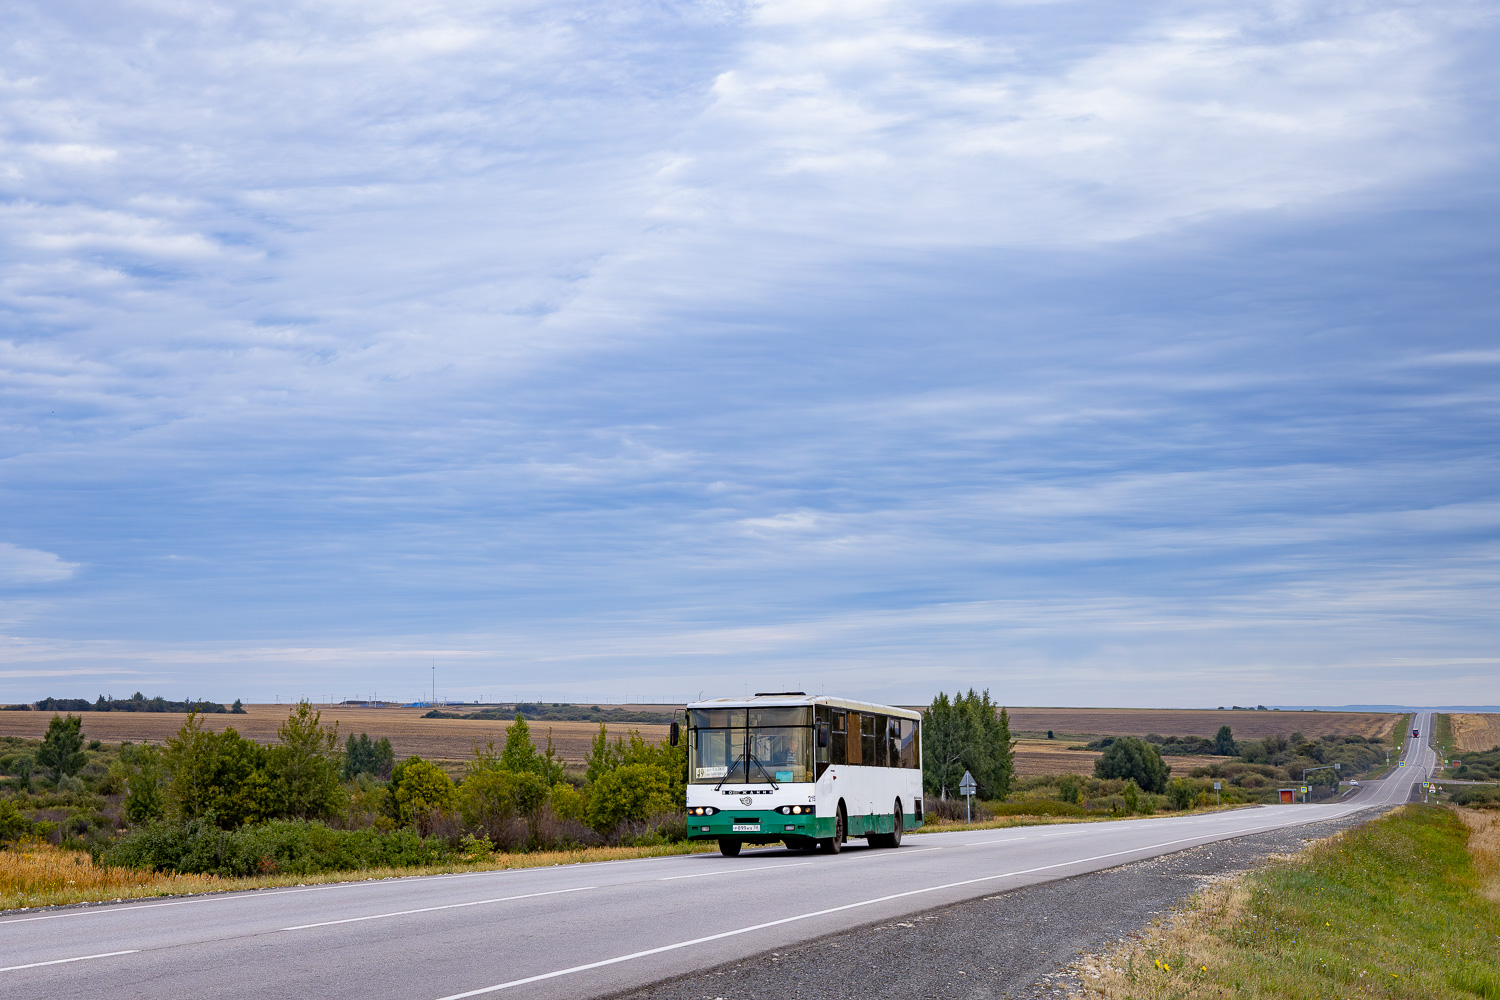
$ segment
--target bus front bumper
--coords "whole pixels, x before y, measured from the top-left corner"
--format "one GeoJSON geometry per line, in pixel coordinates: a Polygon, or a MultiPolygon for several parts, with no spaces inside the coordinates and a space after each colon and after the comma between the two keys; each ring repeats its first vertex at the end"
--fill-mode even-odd
{"type": "Polygon", "coordinates": [[[731,839],[747,843],[771,843],[785,840],[820,839],[832,837],[835,823],[834,817],[818,817],[811,815],[789,815],[770,810],[742,810],[722,811],[710,816],[687,815],[686,822],[688,838],[694,840],[708,840],[731,839]]]}

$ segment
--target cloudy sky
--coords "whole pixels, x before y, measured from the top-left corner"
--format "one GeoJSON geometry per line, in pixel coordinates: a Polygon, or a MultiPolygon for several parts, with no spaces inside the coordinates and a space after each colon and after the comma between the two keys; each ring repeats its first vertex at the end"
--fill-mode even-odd
{"type": "Polygon", "coordinates": [[[988,687],[1008,704],[1500,703],[1500,174],[1496,7],[1483,2],[967,2],[330,0],[17,2],[0,16],[0,701],[134,692],[225,698],[419,697],[436,674],[439,697],[595,700],[690,697],[789,687],[920,702],[940,687],[988,687]]]}

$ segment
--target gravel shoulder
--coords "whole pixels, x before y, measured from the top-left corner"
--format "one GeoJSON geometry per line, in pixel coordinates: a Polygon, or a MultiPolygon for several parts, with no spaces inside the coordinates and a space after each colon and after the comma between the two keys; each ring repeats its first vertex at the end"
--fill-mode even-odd
{"type": "Polygon", "coordinates": [[[916,914],[898,921],[868,925],[617,995],[617,1000],[827,1000],[922,997],[949,1000],[1038,1000],[1067,997],[1078,985],[1066,969],[1080,953],[1096,951],[1150,923],[1184,901],[1205,882],[1253,869],[1273,855],[1298,852],[1307,844],[1381,815],[1385,808],[1372,808],[1338,820],[1289,828],[1222,841],[1094,873],[1031,886],[916,914]]]}

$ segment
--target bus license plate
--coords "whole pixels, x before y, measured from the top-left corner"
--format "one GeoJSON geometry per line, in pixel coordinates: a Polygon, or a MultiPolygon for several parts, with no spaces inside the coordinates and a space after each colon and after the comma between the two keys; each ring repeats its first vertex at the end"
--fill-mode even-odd
{"type": "Polygon", "coordinates": [[[760,824],[733,824],[732,828],[732,832],[760,832],[760,824]]]}

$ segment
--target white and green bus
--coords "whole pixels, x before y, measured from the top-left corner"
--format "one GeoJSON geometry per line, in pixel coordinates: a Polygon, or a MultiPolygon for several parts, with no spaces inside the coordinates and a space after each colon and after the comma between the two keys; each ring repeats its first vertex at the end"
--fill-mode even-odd
{"type": "Polygon", "coordinates": [[[688,746],[687,831],[692,840],[716,840],[724,856],[737,856],[742,846],[783,842],[794,850],[839,852],[849,837],[864,837],[874,847],[900,847],[903,833],[923,825],[920,714],[915,711],[845,699],[793,692],[758,694],[748,699],[716,699],[687,705],[688,746]]]}

